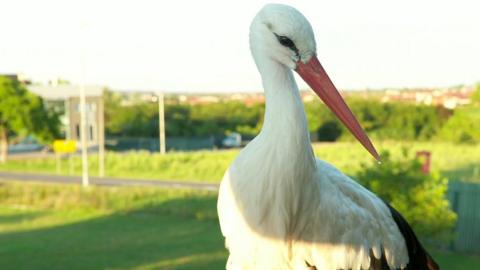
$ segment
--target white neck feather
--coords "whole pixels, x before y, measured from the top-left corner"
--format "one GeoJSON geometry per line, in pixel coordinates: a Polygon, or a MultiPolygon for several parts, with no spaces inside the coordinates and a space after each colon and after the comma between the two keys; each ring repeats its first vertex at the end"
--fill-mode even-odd
{"type": "Polygon", "coordinates": [[[266,98],[266,107],[264,124],[259,135],[242,150],[229,171],[229,176],[232,180],[232,189],[236,191],[235,196],[240,208],[244,209],[243,216],[250,226],[261,233],[283,236],[290,230],[294,228],[294,223],[290,224],[303,206],[302,200],[305,189],[309,189],[316,169],[316,162],[310,142],[306,118],[299,92],[292,73],[290,69],[275,61],[266,58],[261,61],[256,57],[257,66],[261,74],[266,98]],[[283,220],[286,216],[291,218],[283,220]]]}
{"type": "Polygon", "coordinates": [[[257,64],[259,70],[261,74],[266,100],[266,106],[264,124],[258,138],[265,144],[278,149],[283,157],[292,163],[297,163],[296,161],[303,163],[302,169],[308,169],[309,166],[315,166],[315,160],[311,146],[309,133],[306,118],[302,101],[295,81],[291,69],[271,59],[258,59],[257,64]]]}

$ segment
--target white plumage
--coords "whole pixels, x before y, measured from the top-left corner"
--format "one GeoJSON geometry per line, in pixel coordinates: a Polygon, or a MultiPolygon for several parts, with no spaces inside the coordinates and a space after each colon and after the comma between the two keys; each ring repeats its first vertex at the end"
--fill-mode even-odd
{"type": "Polygon", "coordinates": [[[282,5],[271,4],[264,7],[255,17],[250,28],[250,42],[252,53],[261,76],[266,97],[266,109],[264,123],[260,134],[243,149],[227,171],[221,183],[218,201],[218,212],[222,231],[230,254],[227,264],[228,270],[247,269],[308,269],[313,266],[320,270],[339,269],[369,269],[372,258],[380,259],[383,254],[390,268],[404,268],[409,261],[406,243],[388,208],[383,201],[329,164],[315,158],[311,146],[304,109],[292,72],[301,62],[306,63],[316,54],[315,42],[312,29],[307,20],[295,9],[282,5]],[[295,46],[291,46],[284,40],[280,43],[282,37],[288,37],[295,46]]]}

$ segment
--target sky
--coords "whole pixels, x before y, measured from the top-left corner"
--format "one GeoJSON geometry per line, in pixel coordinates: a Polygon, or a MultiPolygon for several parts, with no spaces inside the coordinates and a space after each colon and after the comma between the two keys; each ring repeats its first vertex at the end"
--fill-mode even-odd
{"type": "MultiPolygon", "coordinates": [[[[272,1],[235,1],[217,0],[187,1],[180,0],[164,1],[57,0],[16,0],[1,2],[0,31],[0,73],[22,73],[40,82],[59,77],[77,84],[83,77],[87,84],[103,85],[115,90],[157,90],[171,92],[220,92],[261,91],[261,81],[249,51],[248,30],[252,18],[263,5],[272,1]]],[[[339,89],[371,89],[391,87],[445,87],[461,84],[471,84],[480,81],[480,1],[474,0],[348,0],[327,1],[323,0],[276,1],[292,5],[305,15],[313,27],[317,43],[317,55],[339,89]]],[[[297,77],[302,89],[306,85],[297,77]]]]}

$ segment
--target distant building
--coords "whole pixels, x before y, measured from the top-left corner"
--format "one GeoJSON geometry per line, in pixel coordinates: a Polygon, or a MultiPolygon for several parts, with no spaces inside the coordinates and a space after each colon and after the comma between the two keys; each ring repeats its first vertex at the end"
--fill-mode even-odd
{"type": "Polygon", "coordinates": [[[117,91],[116,90],[115,95],[119,95],[121,97],[120,104],[122,106],[130,106],[151,102],[157,102],[158,100],[158,94],[154,92],[150,91],[139,91],[131,90],[129,91],[117,91]]]}
{"type": "Polygon", "coordinates": [[[6,77],[12,80],[17,81],[26,85],[27,85],[31,84],[31,80],[26,77],[25,75],[21,74],[0,74],[0,76],[6,77]]]}
{"type": "Polygon", "coordinates": [[[401,90],[386,90],[383,95],[381,99],[382,102],[390,102],[394,101],[405,102],[409,102],[417,104],[421,104],[433,106],[442,106],[449,109],[454,109],[459,106],[469,105],[471,101],[470,98],[473,92],[473,88],[465,87],[460,88],[452,89],[423,89],[401,90]]]}
{"type": "MultiPolygon", "coordinates": [[[[65,138],[80,141],[80,110],[79,87],[72,85],[30,85],[26,87],[32,92],[42,97],[46,102],[48,106],[57,106],[63,114],[61,118],[65,138]]],[[[103,140],[104,130],[103,87],[99,86],[85,86],[86,100],[86,124],[87,128],[86,132],[88,145],[91,146],[98,145],[99,141],[103,140]]]]}

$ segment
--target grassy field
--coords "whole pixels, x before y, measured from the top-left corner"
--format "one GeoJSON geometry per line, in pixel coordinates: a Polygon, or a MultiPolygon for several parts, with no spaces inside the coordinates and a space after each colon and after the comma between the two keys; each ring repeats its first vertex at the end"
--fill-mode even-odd
{"type": "MultiPolygon", "coordinates": [[[[146,152],[108,153],[106,157],[106,176],[121,177],[211,182],[218,182],[222,177],[225,170],[238,153],[238,150],[225,150],[221,151],[172,152],[165,155],[153,154],[146,152]]],[[[409,143],[391,142],[376,142],[377,149],[381,152],[387,150],[395,156],[401,155],[402,149],[410,149],[410,155],[414,155],[416,151],[427,150],[432,152],[432,169],[440,172],[451,179],[472,182],[480,182],[480,145],[458,144],[435,142],[413,142],[409,143]]],[[[316,156],[333,164],[346,173],[353,175],[361,168],[361,164],[372,162],[371,156],[356,142],[337,142],[339,143],[316,144],[314,147],[316,156]]],[[[0,164],[0,170],[5,171],[56,173],[55,158],[46,159],[12,160],[4,164],[0,164]]],[[[98,166],[98,158],[93,154],[89,161],[92,174],[96,175],[98,166]]],[[[73,174],[80,174],[81,166],[78,156],[73,162],[73,174]]],[[[69,164],[66,159],[62,163],[62,174],[69,174],[69,164]]]]}
{"type": "MultiPolygon", "coordinates": [[[[223,247],[223,241],[219,231],[215,209],[216,193],[139,188],[98,188],[83,189],[78,186],[0,183],[0,269],[46,269],[50,270],[65,269],[187,269],[224,269],[227,253],[223,247]]],[[[480,257],[434,251],[434,255],[444,270],[480,269],[480,257]]]]}
{"type": "Polygon", "coordinates": [[[0,186],[0,269],[168,269],[222,269],[225,263],[226,252],[223,248],[223,241],[220,234],[215,211],[215,194],[202,192],[172,191],[153,189],[92,188],[84,191],[81,187],[8,183],[0,186]]]}

